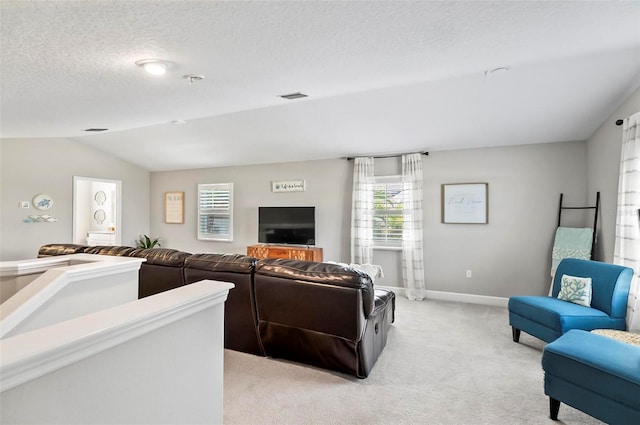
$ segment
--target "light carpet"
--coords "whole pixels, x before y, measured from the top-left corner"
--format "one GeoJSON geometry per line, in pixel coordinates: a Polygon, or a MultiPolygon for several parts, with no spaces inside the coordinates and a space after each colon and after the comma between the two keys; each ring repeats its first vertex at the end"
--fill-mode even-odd
{"type": "Polygon", "coordinates": [[[367,379],[361,379],[296,363],[225,350],[224,405],[224,423],[228,425],[271,424],[486,424],[501,425],[528,424],[589,425],[602,423],[562,403],[558,422],[550,421],[548,399],[544,394],[541,361],[543,342],[523,333],[519,343],[512,342],[507,309],[499,307],[429,300],[418,302],[398,297],[396,307],[396,321],[390,330],[387,345],[367,379]]]}

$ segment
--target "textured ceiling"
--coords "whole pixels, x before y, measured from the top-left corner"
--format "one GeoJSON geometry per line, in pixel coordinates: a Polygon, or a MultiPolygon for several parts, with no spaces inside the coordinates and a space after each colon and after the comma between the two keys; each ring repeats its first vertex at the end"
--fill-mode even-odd
{"type": "Polygon", "coordinates": [[[356,155],[579,140],[585,140],[640,83],[640,1],[452,2],[422,1],[331,2],[161,1],[1,1],[0,6],[0,134],[1,138],[64,137],[105,150],[153,171],[327,158],[356,155]],[[134,64],[137,59],[158,58],[172,62],[166,76],[151,77],[134,64]],[[300,91],[310,95],[305,99],[286,101],[277,95],[300,91]],[[510,71],[485,78],[484,70],[507,65],[510,71]],[[202,74],[206,79],[190,85],[185,74],[202,74]],[[87,135],[82,128],[108,128],[109,132],[87,135]],[[169,124],[174,120],[186,120],[184,125],[169,124]]]}

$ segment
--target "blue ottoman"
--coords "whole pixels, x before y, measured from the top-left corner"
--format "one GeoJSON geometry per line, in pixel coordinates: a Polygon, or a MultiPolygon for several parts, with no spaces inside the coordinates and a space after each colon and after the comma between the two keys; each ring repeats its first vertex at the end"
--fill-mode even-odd
{"type": "Polygon", "coordinates": [[[601,335],[580,330],[570,330],[543,349],[542,364],[545,374],[544,383],[545,394],[550,397],[550,418],[557,421],[559,409],[561,402],[569,405],[607,423],[624,425],[633,424],[640,424],[640,347],[601,335]]]}

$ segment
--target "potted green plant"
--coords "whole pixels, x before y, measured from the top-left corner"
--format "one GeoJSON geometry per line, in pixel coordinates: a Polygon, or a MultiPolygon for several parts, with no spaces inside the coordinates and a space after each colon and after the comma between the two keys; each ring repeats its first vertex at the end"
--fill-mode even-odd
{"type": "Polygon", "coordinates": [[[157,247],[161,247],[160,238],[153,238],[153,239],[146,235],[141,235],[139,239],[137,240],[136,241],[136,247],[139,248],[143,248],[145,249],[157,247]]]}

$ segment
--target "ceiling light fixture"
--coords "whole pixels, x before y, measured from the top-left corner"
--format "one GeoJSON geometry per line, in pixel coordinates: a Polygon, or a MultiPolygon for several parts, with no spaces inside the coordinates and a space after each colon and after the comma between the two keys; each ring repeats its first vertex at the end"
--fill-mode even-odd
{"type": "Polygon", "coordinates": [[[153,75],[164,75],[168,67],[168,62],[156,59],[146,59],[140,60],[135,62],[136,65],[141,67],[147,72],[153,75]]]}

